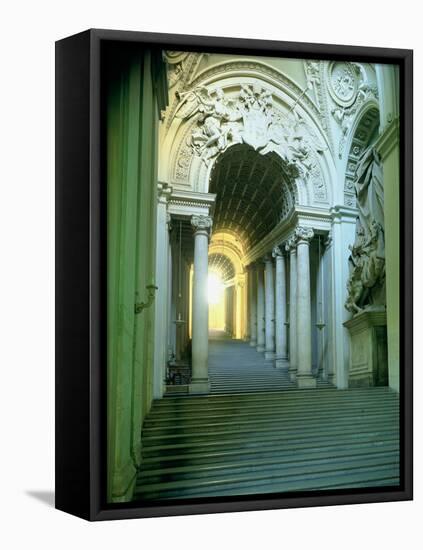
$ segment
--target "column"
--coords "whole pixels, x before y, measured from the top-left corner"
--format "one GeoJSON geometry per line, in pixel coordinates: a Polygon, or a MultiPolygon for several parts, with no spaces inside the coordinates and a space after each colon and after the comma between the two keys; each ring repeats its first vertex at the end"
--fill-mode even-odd
{"type": "Polygon", "coordinates": [[[265,256],[265,359],[275,359],[275,331],[274,318],[275,296],[274,281],[273,262],[270,254],[265,256]]]}
{"type": "Polygon", "coordinates": [[[250,314],[251,304],[251,270],[247,267],[246,274],[246,279],[243,280],[248,283],[244,286],[243,301],[243,314],[244,320],[243,339],[248,342],[251,338],[251,324],[250,320],[251,318],[250,314]]]}
{"type": "Polygon", "coordinates": [[[163,395],[166,375],[167,355],[168,328],[167,317],[168,295],[169,290],[168,281],[169,237],[169,225],[170,221],[167,216],[167,203],[173,189],[166,184],[158,184],[157,226],[156,227],[156,254],[155,283],[157,287],[154,306],[155,310],[154,329],[154,365],[153,388],[153,395],[155,399],[160,399],[163,395]]]}
{"type": "Polygon", "coordinates": [[[295,237],[293,237],[285,244],[285,250],[290,254],[290,274],[289,289],[290,293],[289,308],[289,373],[291,381],[296,381],[297,363],[297,313],[297,254],[295,237]]]}
{"type": "Polygon", "coordinates": [[[310,242],[314,235],[313,229],[301,227],[297,227],[295,234],[297,238],[297,383],[299,388],[312,388],[316,387],[316,380],[312,373],[312,354],[311,331],[311,304],[310,281],[310,265],[309,250],[310,242]]]}
{"type": "Polygon", "coordinates": [[[256,350],[259,352],[265,352],[264,327],[264,267],[263,263],[259,262],[256,269],[257,273],[257,343],[256,350]]]}
{"type": "Polygon", "coordinates": [[[194,231],[194,264],[192,306],[192,378],[190,386],[190,393],[209,393],[208,367],[208,306],[207,295],[208,273],[208,251],[209,231],[212,225],[212,219],[207,216],[197,216],[193,215],[191,221],[194,231]]]}
{"type": "Polygon", "coordinates": [[[276,278],[275,309],[275,348],[276,354],[275,367],[279,368],[288,367],[287,349],[286,318],[286,281],[285,260],[284,255],[280,247],[276,246],[273,250],[272,254],[276,262],[276,278]]]}
{"type": "Polygon", "coordinates": [[[256,269],[255,265],[251,265],[249,273],[251,282],[250,291],[251,291],[250,296],[249,306],[250,306],[249,312],[250,318],[250,346],[256,347],[257,343],[257,287],[257,276],[256,269]]]}

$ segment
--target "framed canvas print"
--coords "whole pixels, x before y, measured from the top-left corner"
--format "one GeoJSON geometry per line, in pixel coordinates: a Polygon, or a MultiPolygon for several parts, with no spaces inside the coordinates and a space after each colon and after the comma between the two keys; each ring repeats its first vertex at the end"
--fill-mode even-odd
{"type": "Polygon", "coordinates": [[[57,42],[56,47],[56,305],[56,508],[92,520],[403,500],[412,499],[412,51],[402,50],[97,30],[90,30],[57,42]]]}

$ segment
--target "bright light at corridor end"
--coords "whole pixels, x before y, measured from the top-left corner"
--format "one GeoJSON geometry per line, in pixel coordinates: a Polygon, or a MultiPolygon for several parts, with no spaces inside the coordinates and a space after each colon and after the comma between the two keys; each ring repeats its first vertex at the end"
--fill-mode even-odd
{"type": "Polygon", "coordinates": [[[208,300],[209,304],[218,304],[223,296],[224,286],[222,281],[220,277],[217,273],[209,273],[208,278],[208,300]]]}

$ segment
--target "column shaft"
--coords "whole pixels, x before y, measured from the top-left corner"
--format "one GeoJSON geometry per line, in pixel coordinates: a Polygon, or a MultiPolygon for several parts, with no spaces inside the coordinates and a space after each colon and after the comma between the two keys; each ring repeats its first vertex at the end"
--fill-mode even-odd
{"type": "Polygon", "coordinates": [[[279,247],[275,247],[273,254],[276,260],[276,283],[275,306],[275,345],[276,357],[275,366],[279,368],[288,367],[287,348],[286,319],[286,282],[285,259],[283,254],[279,247]]]}
{"type": "Polygon", "coordinates": [[[208,230],[211,226],[211,219],[203,216],[193,216],[191,223],[195,227],[194,242],[194,261],[192,309],[192,378],[190,388],[190,393],[206,393],[209,391],[208,368],[208,305],[207,296],[208,274],[208,230]]]}
{"type": "Polygon", "coordinates": [[[264,326],[264,266],[260,262],[257,266],[257,344],[256,348],[259,353],[265,351],[264,326]]]}
{"type": "Polygon", "coordinates": [[[290,294],[289,299],[289,372],[291,381],[296,381],[297,363],[297,251],[291,240],[286,246],[286,250],[290,252],[290,277],[289,290],[290,294]]]}
{"type": "Polygon", "coordinates": [[[250,316],[250,346],[256,347],[257,343],[257,281],[257,277],[256,270],[255,266],[251,266],[249,274],[250,276],[249,278],[251,282],[250,291],[250,308],[249,312],[250,316]]]}
{"type": "Polygon", "coordinates": [[[274,317],[275,297],[274,281],[273,262],[271,256],[266,256],[265,263],[265,359],[275,359],[275,321],[274,317]]]}
{"type": "Polygon", "coordinates": [[[297,345],[297,382],[299,387],[303,388],[316,387],[316,380],[312,374],[312,353],[311,330],[311,303],[310,280],[310,271],[309,242],[313,235],[313,231],[310,229],[297,228],[298,243],[297,246],[297,343],[302,345],[297,345]]]}

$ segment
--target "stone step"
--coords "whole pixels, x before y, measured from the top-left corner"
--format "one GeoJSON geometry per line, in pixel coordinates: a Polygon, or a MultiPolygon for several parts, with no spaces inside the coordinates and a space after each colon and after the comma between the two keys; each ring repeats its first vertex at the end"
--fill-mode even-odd
{"type": "Polygon", "coordinates": [[[209,424],[197,426],[181,425],[172,427],[144,428],[142,434],[144,443],[159,439],[162,441],[175,439],[202,438],[210,439],[214,437],[220,438],[228,436],[254,433],[255,435],[267,432],[277,431],[280,435],[286,431],[297,431],[305,426],[310,430],[319,429],[322,424],[327,428],[333,425],[359,428],[366,425],[378,426],[382,424],[398,424],[399,417],[397,412],[384,411],[378,414],[369,412],[351,417],[340,418],[336,415],[322,417],[291,419],[282,419],[275,420],[271,417],[258,422],[252,417],[250,421],[209,424]]]}
{"type": "Polygon", "coordinates": [[[244,460],[273,457],[275,453],[279,455],[290,456],[295,460],[297,453],[308,453],[312,454],[330,452],[335,453],[347,450],[375,448],[379,449],[391,445],[397,445],[399,441],[398,434],[394,429],[390,435],[384,432],[378,436],[372,433],[368,436],[362,435],[359,439],[355,436],[347,435],[343,437],[339,437],[335,440],[318,438],[313,441],[309,439],[299,441],[276,443],[272,441],[265,442],[258,446],[245,448],[240,447],[217,449],[203,449],[197,450],[155,455],[143,458],[142,469],[179,466],[184,463],[191,465],[212,464],[218,464],[226,461],[237,460],[244,460]]]}
{"type": "Polygon", "coordinates": [[[185,466],[174,466],[151,469],[145,469],[140,472],[139,483],[153,483],[186,479],[202,478],[219,475],[226,475],[238,473],[261,472],[272,470],[280,470],[293,464],[297,465],[314,464],[347,463],[350,459],[367,458],[381,456],[394,458],[398,456],[399,442],[379,447],[369,445],[365,448],[358,448],[348,447],[336,452],[332,451],[309,453],[311,452],[296,452],[295,454],[275,453],[269,458],[254,457],[253,459],[227,461],[220,463],[196,464],[194,469],[192,464],[185,466]]]}
{"type": "Polygon", "coordinates": [[[348,400],[361,398],[365,400],[372,401],[377,398],[386,399],[390,397],[394,400],[398,400],[397,394],[391,390],[378,391],[375,387],[374,396],[370,398],[368,392],[357,390],[337,390],[333,388],[317,389],[293,390],[289,392],[282,391],[266,392],[265,398],[258,392],[244,393],[220,396],[216,395],[196,396],[175,396],[167,397],[161,400],[157,400],[153,402],[154,409],[175,409],[181,407],[193,407],[206,408],[210,406],[220,406],[230,404],[234,406],[245,403],[252,404],[258,402],[264,405],[272,401],[277,402],[294,402],[299,403],[300,401],[313,402],[326,401],[330,399],[340,403],[344,399],[348,400]]]}
{"type": "Polygon", "coordinates": [[[354,415],[383,412],[387,410],[398,413],[399,408],[389,403],[382,402],[368,403],[360,402],[356,403],[346,403],[341,405],[321,403],[310,411],[299,405],[285,406],[281,405],[270,407],[260,407],[253,409],[247,407],[236,409],[237,408],[199,411],[194,416],[189,412],[182,412],[178,411],[172,414],[152,411],[143,425],[147,428],[155,426],[189,426],[227,423],[232,421],[243,422],[248,422],[252,419],[257,421],[270,419],[287,420],[293,418],[304,419],[329,416],[333,414],[339,415],[341,411],[345,415],[354,415]]]}
{"type": "Polygon", "coordinates": [[[204,396],[170,396],[155,402],[144,422],[142,433],[142,460],[134,497],[148,500],[217,497],[331,489],[387,486],[399,484],[399,396],[388,388],[364,388],[337,390],[328,382],[318,378],[316,389],[301,390],[290,380],[287,370],[274,369],[274,361],[267,361],[245,342],[211,342],[209,358],[210,395],[204,396]]]}
{"type": "Polygon", "coordinates": [[[271,472],[244,474],[208,479],[192,479],[168,482],[147,484],[137,483],[136,494],[141,495],[145,498],[160,498],[172,496],[202,496],[206,494],[210,496],[229,491],[239,494],[244,490],[263,493],[263,485],[271,486],[271,492],[299,490],[298,486],[304,489],[311,486],[316,489],[327,488],[334,484],[338,486],[347,486],[352,478],[360,482],[384,479],[397,479],[399,474],[399,463],[390,457],[386,458],[382,456],[345,463],[335,464],[317,464],[284,468],[283,472],[271,472]]]}
{"type": "Polygon", "coordinates": [[[191,441],[189,440],[182,443],[167,443],[155,442],[149,445],[146,443],[143,447],[142,453],[144,457],[172,454],[202,449],[205,451],[231,449],[242,447],[246,449],[263,445],[265,443],[307,443],[311,445],[317,441],[324,445],[329,443],[333,444],[336,439],[341,436],[349,435],[353,438],[361,439],[364,436],[372,436],[376,438],[389,437],[397,433],[398,429],[394,426],[385,425],[379,427],[367,426],[361,428],[359,433],[356,428],[348,429],[344,427],[338,428],[335,426],[331,429],[324,429],[316,436],[316,431],[307,433],[299,432],[282,434],[276,431],[273,431],[259,437],[253,434],[243,437],[234,437],[224,440],[205,440],[191,441]]]}
{"type": "Polygon", "coordinates": [[[394,408],[399,408],[399,403],[397,399],[379,399],[377,398],[373,401],[358,398],[356,399],[346,399],[342,401],[331,400],[331,399],[316,401],[311,400],[307,401],[268,400],[237,403],[237,402],[216,403],[211,403],[207,406],[180,406],[163,408],[154,406],[150,413],[155,418],[163,418],[171,416],[181,418],[187,416],[193,418],[198,416],[216,415],[251,414],[271,414],[272,410],[279,411],[286,410],[287,412],[316,411],[317,413],[321,410],[329,411],[336,409],[340,411],[352,407],[365,409],[376,406],[388,406],[394,408]]]}

